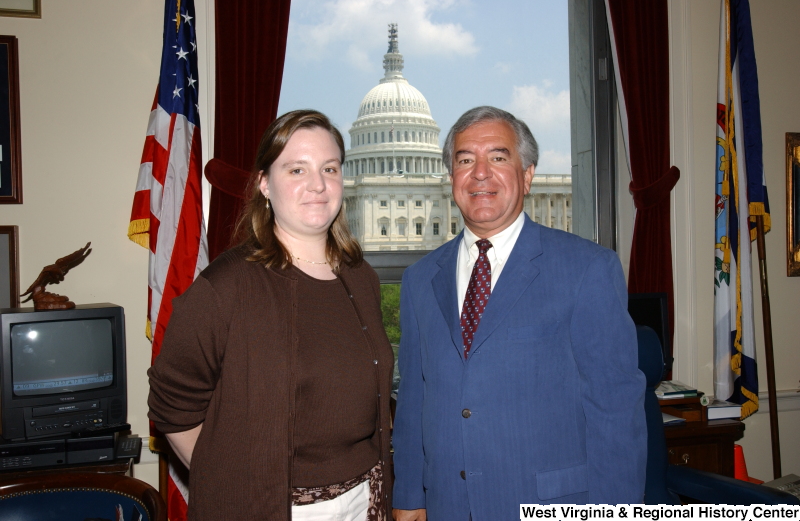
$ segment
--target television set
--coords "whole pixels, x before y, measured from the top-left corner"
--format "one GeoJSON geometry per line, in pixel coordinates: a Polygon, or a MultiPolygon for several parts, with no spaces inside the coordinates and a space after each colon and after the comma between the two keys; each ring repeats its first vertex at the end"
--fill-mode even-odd
{"type": "Polygon", "coordinates": [[[673,361],[670,336],[668,302],[667,293],[661,293],[634,293],[628,295],[628,311],[635,324],[649,327],[653,329],[658,337],[661,344],[664,364],[662,379],[672,371],[673,361]]]}
{"type": "Polygon", "coordinates": [[[123,307],[108,303],[77,306],[69,310],[36,311],[32,308],[12,308],[0,310],[0,433],[5,440],[13,441],[88,433],[127,421],[127,405],[125,333],[123,307]]]}

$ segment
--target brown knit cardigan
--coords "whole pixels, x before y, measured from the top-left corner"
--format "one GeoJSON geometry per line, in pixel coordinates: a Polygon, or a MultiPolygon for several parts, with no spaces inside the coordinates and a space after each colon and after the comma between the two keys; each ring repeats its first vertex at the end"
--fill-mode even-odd
{"type": "MultiPolygon", "coordinates": [[[[292,453],[296,355],[298,338],[295,332],[297,274],[291,270],[267,269],[258,263],[246,261],[242,249],[234,249],[223,254],[201,273],[189,289],[173,301],[174,310],[166,332],[161,353],[148,373],[150,379],[149,416],[163,433],[181,432],[204,424],[193,453],[189,484],[189,518],[193,521],[228,519],[291,520],[290,481],[292,453]]],[[[353,302],[366,327],[364,334],[378,356],[379,404],[378,408],[381,455],[384,467],[387,518],[391,519],[391,491],[389,399],[393,366],[391,348],[382,325],[378,276],[367,263],[355,268],[342,267],[340,278],[353,297],[353,302]]]]}

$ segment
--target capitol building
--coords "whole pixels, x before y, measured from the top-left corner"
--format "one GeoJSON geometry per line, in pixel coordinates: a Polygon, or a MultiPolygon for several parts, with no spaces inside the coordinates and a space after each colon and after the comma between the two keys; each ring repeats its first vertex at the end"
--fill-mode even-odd
{"type": "MultiPolygon", "coordinates": [[[[347,152],[344,166],[344,206],[350,229],[365,251],[434,250],[458,234],[463,226],[463,220],[453,200],[447,165],[443,165],[439,137],[440,131],[425,97],[403,77],[404,58],[399,50],[397,24],[389,24],[389,47],[383,62],[385,73],[379,83],[366,94],[360,105],[357,118],[350,129],[351,147],[347,152]]],[[[526,196],[524,209],[533,220],[548,226],[572,232],[571,213],[571,175],[535,175],[533,179],[531,194],[526,196]]]]}

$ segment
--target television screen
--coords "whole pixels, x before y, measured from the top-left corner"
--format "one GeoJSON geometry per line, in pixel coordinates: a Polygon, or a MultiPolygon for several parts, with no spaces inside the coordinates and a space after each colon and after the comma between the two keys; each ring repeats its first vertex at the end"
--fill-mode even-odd
{"type": "Polygon", "coordinates": [[[13,394],[20,397],[73,392],[107,387],[113,385],[114,359],[112,323],[108,318],[22,323],[12,325],[10,335],[13,394]]]}

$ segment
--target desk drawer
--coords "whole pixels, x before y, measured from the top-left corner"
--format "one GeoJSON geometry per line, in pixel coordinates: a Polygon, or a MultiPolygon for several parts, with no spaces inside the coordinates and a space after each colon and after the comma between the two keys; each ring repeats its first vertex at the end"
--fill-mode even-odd
{"type": "Polygon", "coordinates": [[[720,473],[719,458],[719,449],[717,445],[713,444],[702,444],[698,445],[687,445],[673,446],[668,449],[669,463],[676,465],[684,465],[688,467],[719,474],[720,473]]]}

